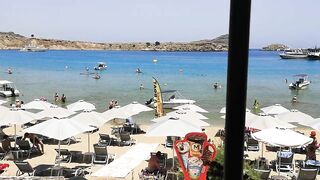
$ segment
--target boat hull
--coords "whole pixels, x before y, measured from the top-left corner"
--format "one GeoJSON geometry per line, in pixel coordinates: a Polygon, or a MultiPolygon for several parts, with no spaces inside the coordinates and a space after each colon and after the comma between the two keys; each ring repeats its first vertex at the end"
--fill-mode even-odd
{"type": "Polygon", "coordinates": [[[289,85],[289,89],[297,90],[306,89],[310,83],[311,82],[304,82],[306,83],[302,83],[298,85],[296,83],[292,83],[289,85]]]}
{"type": "Polygon", "coordinates": [[[280,57],[283,59],[304,59],[308,57],[308,55],[296,55],[284,54],[280,54],[280,57]]]}
{"type": "Polygon", "coordinates": [[[17,90],[15,90],[13,95],[11,91],[0,91],[0,96],[5,97],[16,97],[20,95],[20,92],[17,90]]]}

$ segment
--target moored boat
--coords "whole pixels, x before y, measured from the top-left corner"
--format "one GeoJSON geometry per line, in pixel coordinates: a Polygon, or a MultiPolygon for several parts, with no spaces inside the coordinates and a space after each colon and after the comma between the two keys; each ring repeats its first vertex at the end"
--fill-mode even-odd
{"type": "Polygon", "coordinates": [[[6,97],[10,97],[19,96],[20,94],[19,89],[18,91],[13,82],[5,80],[0,80],[0,96],[6,97]]]}
{"type": "Polygon", "coordinates": [[[310,81],[307,80],[308,76],[309,75],[303,74],[297,74],[299,75],[295,75],[295,77],[299,77],[297,78],[299,79],[294,82],[289,84],[289,88],[295,90],[299,90],[304,89],[309,86],[310,82],[310,81]]]}
{"type": "Polygon", "coordinates": [[[304,59],[308,57],[308,53],[307,52],[302,50],[303,49],[286,49],[284,52],[279,54],[279,56],[283,59],[304,59]]]}

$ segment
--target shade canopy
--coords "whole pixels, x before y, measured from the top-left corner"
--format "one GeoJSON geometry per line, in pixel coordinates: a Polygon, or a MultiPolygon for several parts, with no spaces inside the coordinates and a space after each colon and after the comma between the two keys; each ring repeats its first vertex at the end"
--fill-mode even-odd
{"type": "Polygon", "coordinates": [[[30,102],[23,105],[22,106],[23,109],[30,109],[43,110],[48,109],[53,106],[56,106],[46,101],[43,101],[39,99],[34,99],[34,100],[30,102]]]}
{"type": "Polygon", "coordinates": [[[87,131],[91,131],[95,129],[95,128],[89,126],[70,119],[63,119],[53,118],[48,120],[30,127],[23,130],[23,132],[38,134],[61,141],[71,137],[87,131]]]}
{"type": "Polygon", "coordinates": [[[80,100],[67,106],[67,109],[71,111],[76,111],[91,110],[96,110],[95,106],[92,104],[84,101],[84,100],[80,100]]]}
{"type": "Polygon", "coordinates": [[[275,116],[277,118],[282,121],[289,122],[295,122],[300,124],[303,125],[307,124],[315,120],[314,119],[314,118],[309,115],[294,109],[288,112],[282,113],[275,116]]]}
{"type": "MultiPolygon", "coordinates": [[[[224,114],[226,113],[226,107],[225,107],[221,108],[221,110],[219,112],[219,113],[224,114]]],[[[250,109],[246,108],[246,112],[250,112],[250,109]]]]}
{"type": "Polygon", "coordinates": [[[99,113],[95,111],[93,111],[85,110],[79,114],[69,119],[72,119],[80,123],[89,125],[93,126],[100,127],[105,123],[109,121],[108,119],[103,118],[103,116],[99,113]]]}
{"type": "Polygon", "coordinates": [[[304,125],[309,127],[315,130],[320,131],[320,118],[316,118],[318,119],[313,119],[315,120],[310,122],[306,124],[304,124],[304,125]]]}
{"type": "Polygon", "coordinates": [[[265,113],[265,114],[272,115],[276,115],[287,112],[289,112],[291,111],[285,108],[279,104],[274,104],[276,105],[272,105],[267,107],[261,108],[261,111],[265,113]]]}
{"type": "Polygon", "coordinates": [[[12,109],[5,108],[1,108],[0,113],[0,125],[19,125],[24,124],[37,119],[37,116],[33,113],[16,108],[10,108],[12,109]]]}
{"type": "Polygon", "coordinates": [[[116,118],[125,119],[134,115],[136,115],[140,113],[141,112],[148,111],[152,111],[153,109],[146,106],[138,103],[139,102],[134,102],[132,103],[127,105],[119,108],[114,108],[106,111],[102,113],[102,116],[107,119],[112,119],[116,118]]]}
{"type": "Polygon", "coordinates": [[[168,116],[181,118],[186,119],[208,119],[207,117],[197,112],[192,111],[176,110],[178,111],[173,111],[169,113],[167,113],[168,116]]]}
{"type": "Polygon", "coordinates": [[[201,128],[200,127],[190,123],[186,120],[182,120],[178,118],[169,118],[166,120],[164,120],[151,125],[146,134],[146,136],[173,136],[184,137],[187,133],[194,132],[202,132],[201,128]]]}
{"type": "Polygon", "coordinates": [[[39,119],[44,118],[51,118],[55,117],[60,118],[64,118],[72,115],[76,113],[75,112],[68,110],[67,109],[56,106],[51,106],[51,107],[42,111],[38,113],[37,114],[37,115],[39,119]]]}
{"type": "Polygon", "coordinates": [[[247,118],[246,121],[245,126],[249,128],[252,128],[261,130],[271,128],[277,128],[275,127],[284,128],[293,128],[297,127],[293,125],[286,122],[281,121],[276,118],[275,118],[271,116],[263,115],[261,115],[257,116],[255,115],[247,118]]]}
{"type": "Polygon", "coordinates": [[[178,110],[191,111],[204,113],[208,113],[208,111],[194,104],[185,104],[180,106],[174,107],[172,108],[178,110]]]}
{"type": "Polygon", "coordinates": [[[196,126],[204,127],[206,126],[210,126],[210,124],[197,118],[192,118],[192,116],[189,117],[189,118],[178,116],[171,116],[170,114],[168,115],[156,118],[151,120],[153,122],[157,122],[155,123],[159,122],[164,121],[171,118],[179,118],[179,119],[187,122],[192,124],[196,126]]]}
{"type": "Polygon", "coordinates": [[[298,147],[309,144],[313,141],[313,139],[294,131],[290,130],[291,129],[277,128],[272,128],[268,129],[265,129],[255,133],[252,133],[252,137],[257,140],[266,143],[279,147],[298,147]]]}

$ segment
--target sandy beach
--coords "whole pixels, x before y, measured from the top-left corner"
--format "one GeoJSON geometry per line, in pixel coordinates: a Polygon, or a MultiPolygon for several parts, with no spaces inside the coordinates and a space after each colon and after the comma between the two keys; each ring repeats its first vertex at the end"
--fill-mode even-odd
{"type": "MultiPolygon", "coordinates": [[[[157,143],[159,144],[156,151],[160,151],[168,154],[168,165],[172,164],[172,148],[165,148],[164,144],[165,142],[165,137],[148,137],[143,134],[140,134],[131,136],[136,140],[136,143],[157,143]]],[[[35,167],[41,164],[49,164],[53,165],[55,160],[56,153],[55,149],[58,148],[58,145],[51,145],[45,144],[45,152],[43,155],[26,159],[33,167],[35,167]]],[[[88,152],[88,134],[82,134],[75,137],[77,138],[78,143],[67,145],[61,145],[61,148],[65,148],[71,151],[82,151],[83,153],[88,152]]],[[[98,170],[103,167],[103,165],[93,164],[94,165],[83,163],[72,163],[63,163],[60,165],[67,167],[84,166],[88,166],[87,171],[91,173],[86,176],[86,178],[94,180],[103,179],[114,179],[109,177],[95,177],[90,174],[98,170]]],[[[96,132],[90,135],[90,149],[93,153],[93,144],[97,143],[99,139],[99,133],[111,134],[111,129],[112,125],[108,123],[103,126],[96,132]]],[[[221,142],[220,138],[214,136],[219,129],[223,128],[222,126],[212,125],[209,127],[207,127],[205,131],[208,136],[214,143],[217,146],[221,145],[221,142]]],[[[116,159],[120,157],[133,146],[108,146],[108,152],[116,155],[116,159]]],[[[144,161],[134,168],[132,172],[127,175],[125,179],[139,179],[138,173],[144,168],[147,167],[147,161],[144,161]]],[[[17,168],[13,161],[4,161],[1,163],[9,163],[10,165],[7,171],[2,174],[1,177],[15,176],[17,168]]],[[[269,161],[276,159],[276,153],[267,151],[265,147],[264,149],[263,156],[269,161]]],[[[249,159],[253,160],[261,156],[261,151],[245,151],[244,153],[249,155],[249,159]]],[[[300,127],[295,129],[305,133],[307,135],[309,135],[311,129],[300,127]]],[[[294,157],[295,160],[304,160],[306,155],[302,154],[295,154],[294,157]]],[[[9,127],[3,130],[7,134],[14,134],[13,127],[9,127]]],[[[141,129],[145,131],[148,129],[148,125],[140,125],[141,129]]],[[[270,175],[276,175],[277,173],[273,170],[270,175]]],[[[320,138],[319,133],[317,136],[318,140],[320,138]]]]}

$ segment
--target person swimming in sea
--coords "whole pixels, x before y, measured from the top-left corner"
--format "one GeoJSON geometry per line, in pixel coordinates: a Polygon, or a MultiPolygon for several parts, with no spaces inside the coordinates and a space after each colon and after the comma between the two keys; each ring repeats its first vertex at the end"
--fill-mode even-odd
{"type": "Polygon", "coordinates": [[[137,68],[136,71],[136,73],[142,73],[141,69],[139,68],[137,68]]]}
{"type": "Polygon", "coordinates": [[[11,68],[9,67],[7,70],[8,75],[9,74],[12,74],[13,72],[11,68]]]}
{"type": "Polygon", "coordinates": [[[95,76],[92,77],[95,79],[100,79],[102,77],[100,75],[96,73],[95,76]]]}

